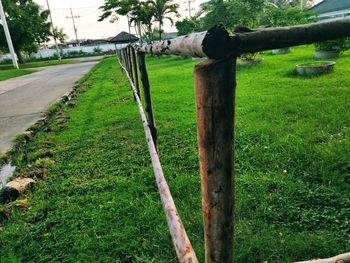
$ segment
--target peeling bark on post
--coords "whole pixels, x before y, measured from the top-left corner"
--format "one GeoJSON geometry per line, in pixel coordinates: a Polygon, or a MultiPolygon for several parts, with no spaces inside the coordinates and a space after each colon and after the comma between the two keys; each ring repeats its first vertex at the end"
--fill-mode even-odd
{"type": "Polygon", "coordinates": [[[136,88],[137,94],[141,100],[140,91],[139,85],[138,72],[138,66],[137,62],[135,49],[132,47],[131,46],[131,51],[133,67],[134,71],[133,78],[134,76],[134,83],[136,88]]]}
{"type": "Polygon", "coordinates": [[[140,52],[158,55],[162,54],[198,57],[221,58],[227,56],[229,53],[231,40],[229,35],[227,31],[221,26],[216,26],[207,31],[197,33],[193,33],[183,36],[169,40],[159,41],[152,44],[146,44],[140,47],[139,50],[140,52]]]}
{"type": "Polygon", "coordinates": [[[145,55],[142,51],[138,53],[139,63],[139,68],[143,90],[145,105],[145,109],[147,116],[148,124],[150,128],[155,145],[157,146],[157,131],[155,125],[153,113],[151,95],[150,90],[150,86],[148,76],[145,59],[145,55]]]}
{"type": "Polygon", "coordinates": [[[236,58],[228,58],[224,60],[208,60],[196,66],[194,72],[195,78],[196,101],[198,136],[198,141],[202,194],[202,203],[204,227],[205,239],[205,263],[213,263],[232,262],[233,254],[233,228],[234,194],[234,109],[235,89],[236,85],[235,78],[235,72],[236,58]]]}

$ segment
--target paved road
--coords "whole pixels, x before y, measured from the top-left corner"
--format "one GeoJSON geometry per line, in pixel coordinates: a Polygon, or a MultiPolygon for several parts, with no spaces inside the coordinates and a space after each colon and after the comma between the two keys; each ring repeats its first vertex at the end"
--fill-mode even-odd
{"type": "Polygon", "coordinates": [[[27,128],[36,122],[49,107],[66,93],[71,90],[75,83],[95,65],[97,61],[65,65],[53,66],[37,69],[39,71],[35,73],[17,78],[4,81],[0,81],[0,153],[3,153],[12,147],[12,142],[15,138],[17,134],[23,133],[27,128]]]}

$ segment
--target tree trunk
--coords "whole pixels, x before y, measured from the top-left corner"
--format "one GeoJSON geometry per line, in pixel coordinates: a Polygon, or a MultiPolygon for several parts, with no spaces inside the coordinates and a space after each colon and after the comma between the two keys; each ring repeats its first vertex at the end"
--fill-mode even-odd
{"type": "Polygon", "coordinates": [[[17,56],[18,60],[20,64],[24,64],[25,62],[21,54],[20,49],[18,46],[14,46],[14,49],[17,56]]]}
{"type": "Polygon", "coordinates": [[[162,28],[161,21],[159,23],[159,39],[161,42],[162,30],[161,32],[162,28]]]}

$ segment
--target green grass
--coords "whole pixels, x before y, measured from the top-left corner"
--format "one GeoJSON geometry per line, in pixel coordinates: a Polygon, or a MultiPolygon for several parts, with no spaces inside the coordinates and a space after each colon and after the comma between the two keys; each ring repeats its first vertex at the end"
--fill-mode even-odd
{"type": "MultiPolygon", "coordinates": [[[[68,64],[77,63],[78,61],[66,59],[60,61],[56,60],[40,61],[33,62],[29,62],[24,64],[19,64],[20,69],[34,68],[41,67],[51,66],[64,64],[68,64]]],[[[0,65],[0,72],[1,74],[1,70],[6,70],[11,69],[13,68],[12,64],[6,64],[4,65],[0,65]]]]}
{"type": "Polygon", "coordinates": [[[0,70],[0,81],[6,80],[8,79],[17,77],[33,73],[34,72],[36,72],[32,70],[18,69],[10,69],[6,70],[0,70]]]}
{"type": "MultiPolygon", "coordinates": [[[[0,209],[13,214],[0,231],[0,259],[6,262],[177,262],[167,228],[155,182],[137,109],[126,80],[122,75],[113,58],[100,63],[82,84],[83,92],[74,109],[68,108],[44,131],[37,134],[15,160],[19,168],[18,175],[43,178],[26,196],[29,203],[25,206],[6,205],[0,209]]],[[[313,61],[311,47],[301,47],[293,50],[290,54],[274,56],[266,52],[263,64],[247,67],[238,67],[236,138],[237,201],[236,210],[235,262],[280,262],[330,256],[350,250],[350,186],[350,138],[350,113],[348,109],[350,97],[350,55],[339,58],[333,73],[317,77],[306,78],[295,75],[294,65],[313,61]]],[[[197,152],[193,73],[194,61],[176,58],[150,58],[148,64],[154,110],[158,129],[160,158],[175,201],[199,260],[203,262],[203,237],[201,213],[200,181],[197,152]]]]}

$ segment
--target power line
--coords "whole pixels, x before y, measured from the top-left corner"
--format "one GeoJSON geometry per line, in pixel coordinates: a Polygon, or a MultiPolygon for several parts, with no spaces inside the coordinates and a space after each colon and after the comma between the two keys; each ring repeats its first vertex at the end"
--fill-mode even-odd
{"type": "MultiPolygon", "coordinates": [[[[77,9],[87,9],[98,8],[101,6],[87,6],[85,7],[74,7],[75,11],[77,9]]],[[[68,10],[71,8],[54,8],[51,10],[68,10]]]]}
{"type": "Polygon", "coordinates": [[[93,10],[95,11],[91,11],[81,14],[80,17],[84,17],[89,16],[98,12],[100,11],[98,10],[93,10]]]}

